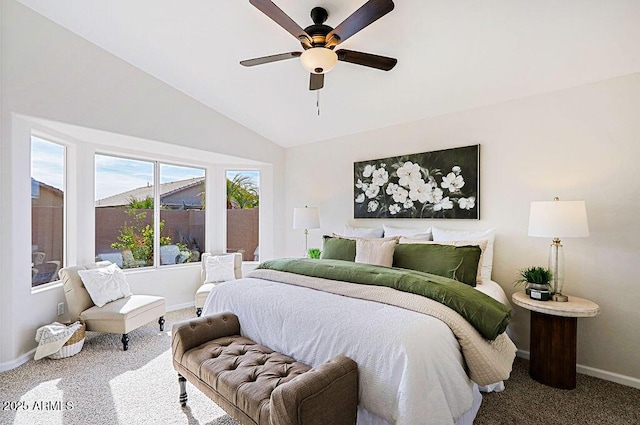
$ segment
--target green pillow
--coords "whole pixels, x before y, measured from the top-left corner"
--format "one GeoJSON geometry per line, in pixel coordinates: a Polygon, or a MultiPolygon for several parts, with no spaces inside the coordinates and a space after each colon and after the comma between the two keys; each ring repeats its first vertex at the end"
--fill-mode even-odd
{"type": "Polygon", "coordinates": [[[356,254],[356,241],[354,240],[329,236],[325,235],[323,238],[323,247],[320,259],[328,259],[349,261],[354,262],[356,254]]]}
{"type": "Polygon", "coordinates": [[[476,283],[477,271],[481,254],[481,249],[477,246],[457,246],[433,244],[398,244],[395,249],[393,263],[393,267],[409,269],[433,274],[453,279],[471,286],[475,287],[476,283]]]}

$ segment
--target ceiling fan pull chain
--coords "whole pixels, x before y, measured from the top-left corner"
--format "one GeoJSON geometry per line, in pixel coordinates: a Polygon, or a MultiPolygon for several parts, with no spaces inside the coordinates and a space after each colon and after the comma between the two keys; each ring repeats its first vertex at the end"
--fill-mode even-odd
{"type": "Polygon", "coordinates": [[[320,116],[320,90],[316,90],[317,96],[317,100],[316,104],[317,108],[317,115],[320,116]]]}

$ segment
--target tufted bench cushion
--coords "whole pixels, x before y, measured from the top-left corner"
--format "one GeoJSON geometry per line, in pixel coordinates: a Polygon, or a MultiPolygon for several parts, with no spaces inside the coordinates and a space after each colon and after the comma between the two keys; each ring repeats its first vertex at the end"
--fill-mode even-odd
{"type": "MultiPolygon", "coordinates": [[[[339,356],[316,368],[312,368],[293,359],[241,336],[238,318],[230,312],[175,324],[173,328],[172,345],[174,367],[182,377],[196,386],[242,424],[280,425],[295,424],[355,424],[358,394],[357,364],[345,356],[339,356]]],[[[181,403],[186,406],[186,391],[181,380],[181,403]]]]}

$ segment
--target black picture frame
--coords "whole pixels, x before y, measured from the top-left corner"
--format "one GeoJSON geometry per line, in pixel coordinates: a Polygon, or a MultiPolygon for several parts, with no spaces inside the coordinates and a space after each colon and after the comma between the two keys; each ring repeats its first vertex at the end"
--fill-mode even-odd
{"type": "Polygon", "coordinates": [[[354,218],[417,218],[440,219],[479,219],[480,203],[480,144],[468,146],[379,159],[355,162],[353,191],[354,207],[354,218]]]}

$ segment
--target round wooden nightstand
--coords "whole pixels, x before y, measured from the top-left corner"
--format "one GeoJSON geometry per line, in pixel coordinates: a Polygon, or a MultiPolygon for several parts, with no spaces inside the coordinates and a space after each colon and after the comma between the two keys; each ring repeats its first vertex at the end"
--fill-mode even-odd
{"type": "Polygon", "coordinates": [[[523,292],[517,292],[512,295],[512,301],[517,305],[529,310],[531,315],[530,340],[530,376],[538,382],[557,388],[566,389],[574,389],[576,385],[576,353],[577,331],[577,317],[592,317],[599,314],[600,308],[597,304],[585,299],[570,296],[568,302],[540,301],[532,299],[523,292]]]}

